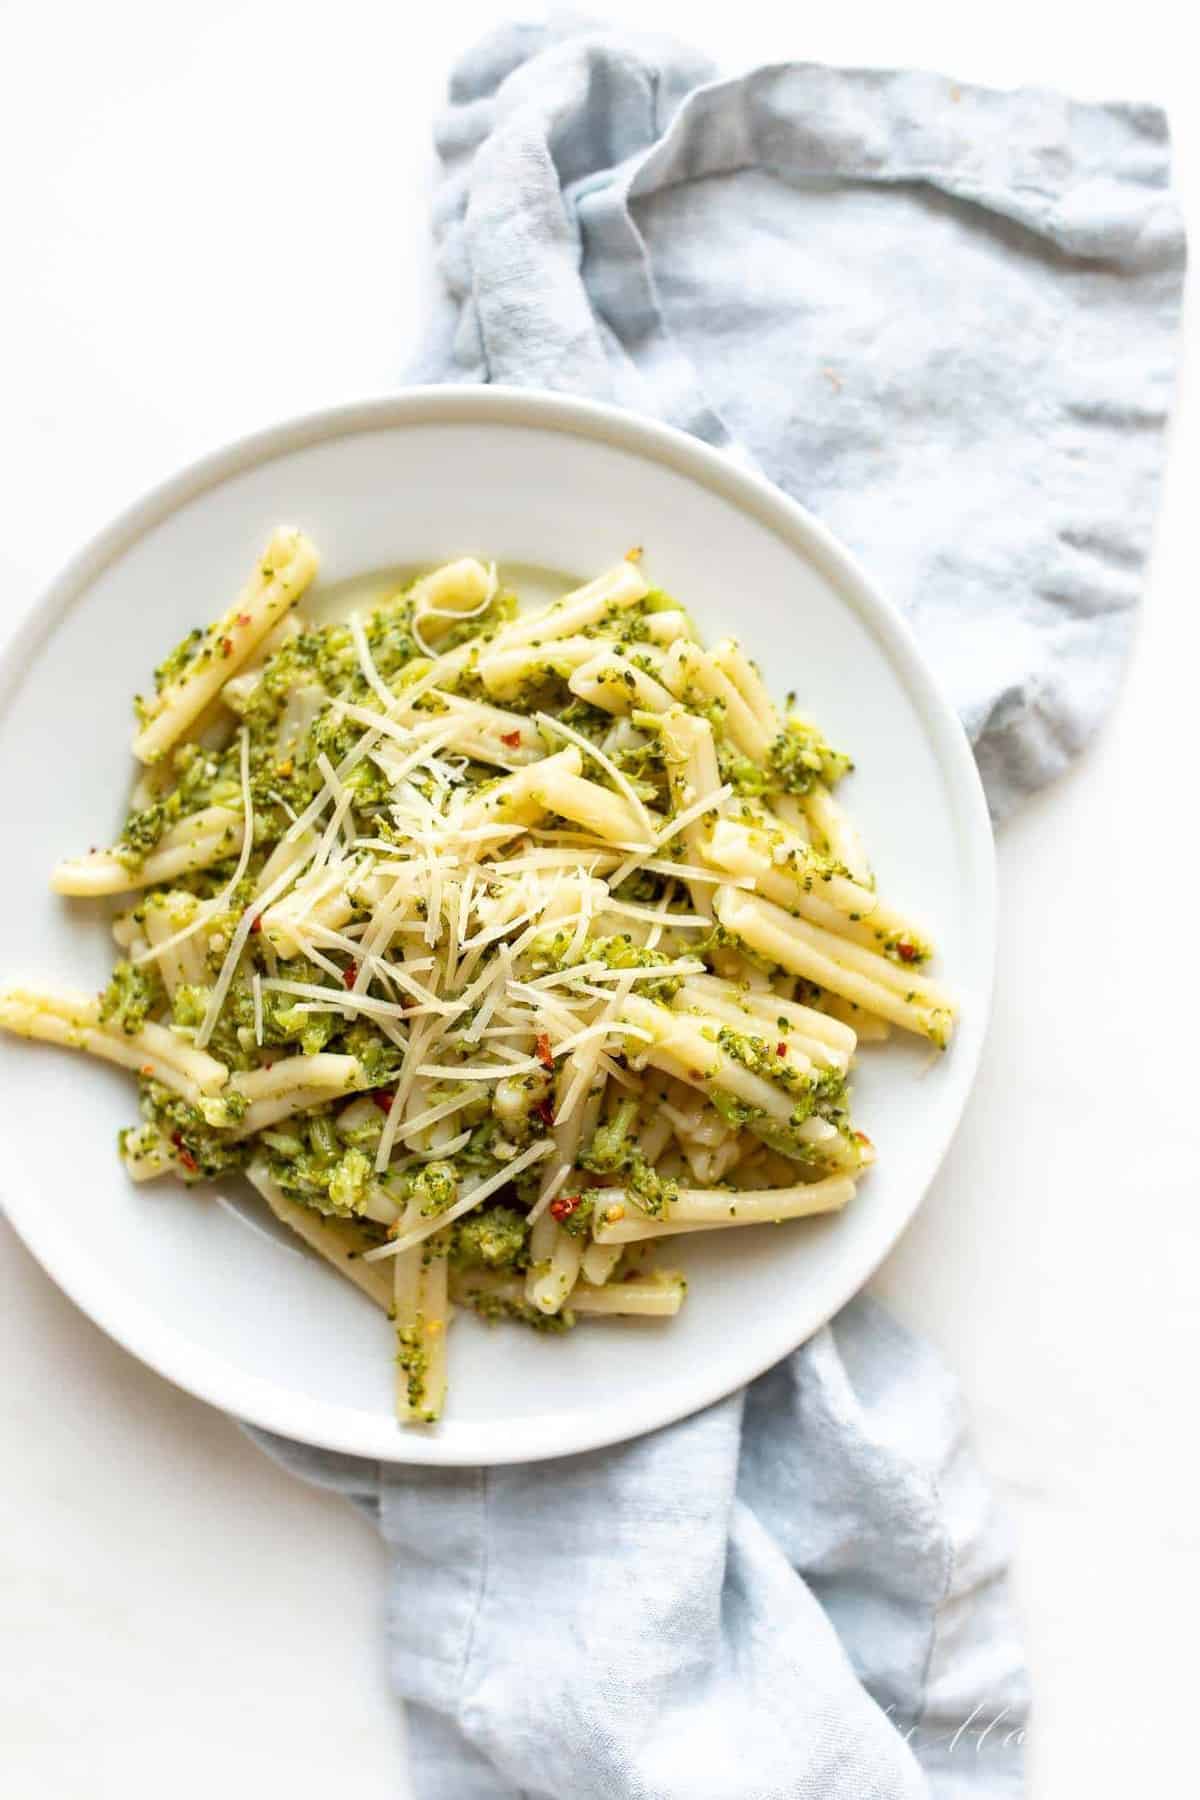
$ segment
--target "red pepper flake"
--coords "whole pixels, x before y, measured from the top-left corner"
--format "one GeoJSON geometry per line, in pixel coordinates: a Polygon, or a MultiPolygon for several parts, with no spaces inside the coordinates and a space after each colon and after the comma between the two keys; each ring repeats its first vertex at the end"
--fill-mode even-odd
{"type": "Polygon", "coordinates": [[[358,974],[358,965],[354,962],[350,962],[343,972],[343,985],[348,990],[352,990],[358,974]]]}
{"type": "Polygon", "coordinates": [[[518,729],[511,732],[501,734],[501,742],[511,748],[515,748],[519,746],[521,742],[521,731],[518,729]]]}
{"type": "Polygon", "coordinates": [[[787,1044],[782,1041],[777,1043],[776,1048],[776,1055],[782,1057],[786,1055],[787,1051],[787,1044]]]}
{"type": "Polygon", "coordinates": [[[171,1142],[177,1152],[178,1159],[185,1169],[191,1172],[196,1172],[199,1166],[195,1158],[184,1143],[181,1132],[177,1131],[172,1134],[171,1142]]]}
{"type": "Polygon", "coordinates": [[[250,934],[252,935],[260,933],[262,929],[262,916],[260,914],[254,916],[250,926],[250,934]]]}
{"type": "Polygon", "coordinates": [[[140,1072],[144,1077],[151,1077],[154,1073],[154,1065],[149,1062],[142,1064],[140,1072]]]}
{"type": "Polygon", "coordinates": [[[552,1128],[555,1122],[554,1108],[550,1099],[544,1098],[536,1104],[534,1109],[538,1117],[547,1129],[552,1128]]]}
{"type": "Polygon", "coordinates": [[[544,1068],[551,1071],[554,1067],[554,1059],[551,1051],[549,1036],[544,1032],[537,1035],[535,1046],[537,1056],[544,1068]]]}
{"type": "Polygon", "coordinates": [[[571,1216],[577,1209],[581,1202],[582,1196],[577,1194],[569,1196],[563,1196],[552,1201],[548,1209],[551,1215],[556,1221],[561,1222],[571,1216]]]}
{"type": "Polygon", "coordinates": [[[918,961],[918,952],[917,947],[904,938],[897,943],[897,950],[900,957],[905,963],[912,963],[918,961]]]}
{"type": "Polygon", "coordinates": [[[865,1146],[874,1148],[872,1141],[862,1130],[857,1130],[852,1133],[856,1141],[865,1146]]]}
{"type": "Polygon", "coordinates": [[[396,1090],[392,1088],[382,1088],[371,1091],[369,1097],[378,1108],[385,1114],[389,1112],[395,1098],[396,1090]]]}
{"type": "Polygon", "coordinates": [[[251,623],[251,616],[247,613],[238,613],[236,623],[240,626],[245,627],[251,623]]]}
{"type": "Polygon", "coordinates": [[[233,642],[228,636],[220,638],[220,646],[223,657],[227,658],[231,656],[233,652],[233,642]]]}

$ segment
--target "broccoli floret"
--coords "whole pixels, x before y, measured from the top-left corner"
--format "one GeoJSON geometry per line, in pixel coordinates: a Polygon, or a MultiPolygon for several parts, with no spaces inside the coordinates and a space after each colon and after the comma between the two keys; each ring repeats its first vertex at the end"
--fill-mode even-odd
{"type": "Polygon", "coordinates": [[[644,1211],[657,1217],[665,1215],[670,1205],[678,1197],[678,1183],[671,1178],[661,1176],[643,1157],[638,1156],[629,1171],[626,1182],[626,1187],[644,1211]]]}
{"type": "Polygon", "coordinates": [[[739,795],[750,797],[760,797],[771,788],[771,771],[741,753],[731,750],[725,742],[720,742],[718,750],[718,760],[722,779],[730,784],[739,795]]]}
{"type": "Polygon", "coordinates": [[[350,1148],[340,1159],[329,1180],[328,1195],[332,1209],[339,1214],[356,1215],[362,1211],[366,1203],[372,1177],[372,1163],[360,1150],[350,1148]]]}
{"type": "Polygon", "coordinates": [[[325,1215],[363,1218],[373,1182],[373,1161],[360,1149],[345,1146],[330,1110],[311,1112],[290,1122],[289,1129],[263,1132],[263,1140],[273,1151],[270,1167],[275,1180],[291,1197],[325,1215]]]}
{"type": "Polygon", "coordinates": [[[117,963],[100,1002],[100,1017],[103,1022],[117,1026],[127,1035],[132,1036],[139,1031],[149,1015],[162,1003],[165,997],[160,980],[150,966],[136,968],[126,960],[117,963]]]}
{"type": "Polygon", "coordinates": [[[525,1214],[504,1205],[498,1205],[468,1216],[455,1227],[450,1254],[453,1264],[468,1268],[520,1270],[527,1266],[527,1223],[525,1214]]]}
{"type": "Polygon", "coordinates": [[[661,1216],[678,1191],[676,1182],[659,1175],[648,1162],[635,1141],[630,1141],[630,1133],[637,1118],[638,1102],[626,1098],[620,1102],[612,1118],[598,1127],[589,1143],[578,1157],[579,1165],[597,1173],[623,1175],[625,1187],[631,1192],[643,1210],[655,1216],[661,1216]]]}
{"type": "Polygon", "coordinates": [[[166,829],[180,817],[182,809],[177,792],[142,809],[131,811],[126,818],[115,853],[124,866],[131,869],[137,868],[158,843],[166,829]]]}
{"type": "MultiPolygon", "coordinates": [[[[664,952],[646,948],[635,943],[630,935],[622,933],[609,936],[588,937],[574,960],[582,962],[600,962],[615,970],[642,970],[660,967],[674,960],[664,952]]],[[[532,948],[532,959],[538,969],[557,970],[567,967],[566,956],[572,934],[564,930],[538,939],[532,948]]],[[[647,998],[668,1002],[678,992],[682,977],[668,976],[660,979],[652,978],[637,984],[639,994],[647,998]]]]}
{"type": "Polygon", "coordinates": [[[454,1204],[458,1196],[459,1187],[458,1178],[452,1165],[443,1161],[430,1161],[406,1177],[406,1187],[409,1197],[417,1202],[422,1217],[427,1218],[438,1216],[454,1204]]]}
{"type": "Polygon", "coordinates": [[[205,1016],[211,992],[207,986],[182,984],[176,989],[172,1002],[172,1016],[174,1024],[186,1028],[198,1028],[205,1016]]]}
{"type": "Polygon", "coordinates": [[[216,1096],[201,1096],[197,1103],[198,1110],[207,1123],[217,1129],[228,1129],[241,1122],[249,1108],[249,1102],[244,1094],[236,1091],[232,1091],[216,1096]]]}
{"type": "Polygon", "coordinates": [[[251,1146],[247,1143],[230,1142],[228,1137],[212,1129],[199,1109],[191,1106],[179,1095],[153,1081],[146,1081],[142,1086],[141,1108],[144,1118],[156,1126],[171,1146],[173,1155],[186,1176],[195,1179],[213,1179],[222,1174],[243,1167],[249,1158],[251,1146]]]}
{"type": "Polygon", "coordinates": [[[580,1166],[597,1173],[611,1174],[629,1169],[638,1154],[636,1145],[628,1141],[637,1119],[639,1101],[627,1098],[621,1101],[611,1119],[597,1127],[588,1145],[578,1157],[580,1166]]]}
{"type": "Polygon", "coordinates": [[[853,766],[849,757],[832,749],[815,727],[793,716],[771,745],[768,754],[768,766],[775,784],[787,792],[799,795],[807,793],[818,778],[833,787],[853,766]]]}
{"type": "Polygon", "coordinates": [[[593,1195],[571,1196],[570,1201],[552,1203],[550,1211],[568,1235],[580,1237],[589,1235],[595,1208],[593,1195]]]}
{"type": "MultiPolygon", "coordinates": [[[[299,1003],[292,1006],[276,1006],[272,1023],[281,1040],[298,1044],[303,1057],[318,1057],[339,1028],[334,1013],[301,1013],[299,1003]]],[[[272,1043],[272,1034],[264,1032],[264,1042],[272,1043]]]]}
{"type": "Polygon", "coordinates": [[[397,1078],[403,1059],[403,1051],[382,1036],[378,1029],[365,1021],[360,1020],[341,1033],[338,1049],[340,1053],[355,1056],[362,1067],[365,1087],[371,1089],[387,1086],[397,1078]]]}

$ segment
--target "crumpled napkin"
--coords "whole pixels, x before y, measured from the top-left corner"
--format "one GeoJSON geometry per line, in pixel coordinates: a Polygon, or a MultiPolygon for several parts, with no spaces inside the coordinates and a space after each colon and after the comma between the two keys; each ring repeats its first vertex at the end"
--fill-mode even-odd
{"type": "Polygon", "coordinates": [[[288,1469],[354,1499],[378,1525],[391,1551],[388,1633],[391,1676],[406,1705],[414,1787],[419,1800],[938,1800],[992,1800],[1019,1795],[1028,1694],[1023,1656],[1005,1585],[1005,1537],[966,1445],[956,1386],[932,1353],[862,1296],[798,1351],[743,1391],[679,1424],[613,1449],[537,1464],[464,1471],[371,1464],[253,1433],[288,1469]]]}
{"type": "Polygon", "coordinates": [[[852,548],[904,612],[972,737],[995,814],[1060,772],[1094,732],[1114,696],[1147,554],[1173,380],[1184,257],[1182,224],[1169,188],[1166,122],[1154,106],[1082,104],[1045,90],[990,91],[931,74],[777,65],[722,83],[692,53],[652,40],[507,27],[460,62],[437,137],[445,168],[434,216],[450,304],[421,364],[428,378],[558,387],[652,413],[719,446],[739,448],[852,548]]]}
{"type": "MultiPolygon", "coordinates": [[[[724,83],[680,46],[579,27],[504,27],[460,62],[437,136],[444,164],[435,217],[447,300],[412,379],[510,382],[576,391],[660,416],[755,462],[850,544],[907,614],[971,734],[996,814],[1061,770],[1097,726],[1115,689],[1147,550],[1170,395],[1184,255],[1162,116],[1154,107],[1077,104],[1053,93],[972,88],[933,74],[779,65],[724,83]]],[[[376,1520],[392,1551],[389,1640],[394,1687],[407,1700],[416,1793],[424,1800],[989,1800],[1020,1793],[1028,1682],[1006,1587],[1003,1536],[966,1449],[955,1386],[927,1350],[864,1297],[747,1390],[671,1428],[614,1449],[537,1465],[466,1471],[375,1466],[254,1434],[296,1474],[344,1492],[376,1520]]]]}

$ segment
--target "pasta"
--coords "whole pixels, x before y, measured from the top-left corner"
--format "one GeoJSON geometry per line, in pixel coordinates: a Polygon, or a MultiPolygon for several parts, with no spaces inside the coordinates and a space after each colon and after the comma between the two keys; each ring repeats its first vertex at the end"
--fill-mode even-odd
{"type": "Polygon", "coordinates": [[[705,648],[684,608],[647,582],[637,552],[542,612],[523,612],[492,566],[464,557],[399,587],[367,614],[318,625],[295,610],[317,574],[317,551],[299,530],[279,528],[233,606],[164,659],[151,697],[138,700],[133,750],[142,767],[118,841],[57,865],[52,887],[78,899],[117,897],[115,972],[100,996],[24,983],[0,993],[0,1024],[11,1032],[113,1061],[138,1077],[141,1120],[120,1134],[120,1153],[131,1179],[205,1182],[243,1171],[272,1214],[393,1319],[398,1419],[428,1425],[442,1413],[455,1308],[556,1332],[588,1317],[670,1318],[686,1297],[683,1274],[653,1265],[654,1240],[836,1212],[849,1203],[876,1150],[851,1120],[848,1082],[859,1046],[899,1029],[947,1046],[955,1003],[927,971],[933,945],[917,924],[883,897],[836,789],[851,765],[805,716],[778,707],[736,639],[705,648]]]}

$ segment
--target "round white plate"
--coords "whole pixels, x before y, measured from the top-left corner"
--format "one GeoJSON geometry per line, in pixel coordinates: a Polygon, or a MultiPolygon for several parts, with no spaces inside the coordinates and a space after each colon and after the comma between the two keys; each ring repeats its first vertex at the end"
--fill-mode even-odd
{"type": "Polygon", "coordinates": [[[962,1000],[962,1026],[944,1058],[902,1038],[862,1054],[854,1110],[878,1146],[880,1161],[842,1217],[677,1241],[670,1260],[685,1266],[691,1289],[678,1320],[638,1324],[586,1321],[564,1339],[456,1319],[447,1418],[435,1431],[403,1431],[393,1422],[391,1329],[369,1303],[277,1230],[239,1190],[130,1185],[115,1158],[116,1131],[137,1116],[133,1085],[117,1071],[52,1048],[0,1041],[3,1197],[12,1223],[50,1275],[110,1335],[173,1382],[242,1418],[320,1446],[398,1462],[491,1464],[586,1450],[657,1427],[719,1398],[799,1345],[866,1281],[912,1217],[951,1139],[975,1073],[989,1004],[994,936],[994,860],[985,802],[964,733],[933,684],[902,621],[825,531],[783,495],[687,436],[593,404],[513,390],[442,387],[309,417],[238,443],[161,486],[89,546],[57,580],[0,665],[0,782],[8,817],[6,878],[0,891],[1,978],[57,978],[89,989],[105,982],[113,951],[102,908],[51,896],[46,877],[55,859],[116,835],[130,779],[130,697],[168,646],[226,605],[277,522],[302,524],[323,553],[321,588],[471,552],[500,562],[588,578],[640,542],[651,578],[681,597],[708,636],[736,629],[781,699],[790,688],[859,766],[843,790],[873,854],[881,889],[929,924],[941,948],[940,972],[962,1000]]]}

